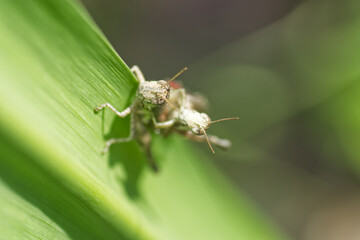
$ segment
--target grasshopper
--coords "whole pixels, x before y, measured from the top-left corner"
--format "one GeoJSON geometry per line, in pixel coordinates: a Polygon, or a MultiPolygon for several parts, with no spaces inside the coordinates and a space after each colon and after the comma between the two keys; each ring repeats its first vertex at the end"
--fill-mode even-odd
{"type": "Polygon", "coordinates": [[[206,108],[207,104],[207,100],[202,95],[196,94],[187,94],[185,89],[181,87],[171,88],[171,96],[169,100],[169,104],[163,111],[159,118],[162,122],[158,122],[153,115],[153,121],[155,128],[163,129],[163,134],[167,135],[173,132],[179,133],[192,140],[199,141],[205,141],[207,142],[212,153],[215,153],[211,143],[223,149],[227,149],[231,147],[231,142],[226,139],[221,139],[216,136],[207,134],[207,130],[211,124],[223,121],[239,119],[238,117],[220,119],[212,122],[210,118],[206,113],[200,112],[197,110],[206,108]]]}
{"type": "Polygon", "coordinates": [[[112,144],[117,143],[130,142],[128,141],[136,140],[145,150],[150,165],[154,171],[158,171],[157,165],[152,156],[150,148],[151,142],[151,135],[148,130],[151,126],[151,122],[157,115],[168,101],[170,94],[170,87],[169,83],[175,79],[187,69],[186,67],[168,81],[163,80],[153,81],[146,81],[144,76],[139,67],[135,65],[131,68],[131,72],[135,75],[139,83],[134,102],[128,107],[122,111],[119,111],[109,103],[105,103],[93,109],[97,112],[105,108],[108,108],[112,111],[119,117],[124,118],[130,114],[131,119],[130,132],[129,136],[125,138],[117,138],[108,140],[103,151],[104,154],[108,152],[112,144]]]}

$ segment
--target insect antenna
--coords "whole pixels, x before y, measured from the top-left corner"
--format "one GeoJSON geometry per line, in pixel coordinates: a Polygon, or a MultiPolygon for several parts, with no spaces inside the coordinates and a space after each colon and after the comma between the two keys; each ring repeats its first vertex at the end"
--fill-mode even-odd
{"type": "Polygon", "coordinates": [[[209,147],[210,147],[210,151],[211,150],[214,155],[215,153],[215,151],[213,149],[209,139],[205,130],[203,130],[203,132],[209,147]]]}
{"type": "Polygon", "coordinates": [[[240,118],[238,117],[232,117],[230,118],[225,118],[213,121],[210,122],[210,124],[211,124],[224,121],[231,120],[236,120],[240,118]]]}
{"type": "Polygon", "coordinates": [[[179,72],[172,78],[168,81],[166,82],[169,83],[174,80],[180,75],[188,69],[186,66],[185,68],[184,68],[179,72]]]}

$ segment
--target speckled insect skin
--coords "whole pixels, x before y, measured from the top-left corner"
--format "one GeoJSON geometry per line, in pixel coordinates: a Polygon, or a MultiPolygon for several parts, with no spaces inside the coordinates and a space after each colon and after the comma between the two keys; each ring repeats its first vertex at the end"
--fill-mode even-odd
{"type": "Polygon", "coordinates": [[[169,84],[165,81],[164,80],[161,80],[157,81],[147,81],[140,84],[137,91],[137,101],[138,101],[142,104],[142,108],[152,111],[153,109],[158,107],[164,104],[165,103],[165,99],[169,99],[170,93],[170,88],[169,84]]]}
{"type": "Polygon", "coordinates": [[[179,88],[175,89],[171,89],[171,96],[169,100],[174,106],[170,107],[168,104],[158,118],[166,123],[160,122],[155,124],[155,127],[159,128],[163,128],[162,133],[166,136],[174,132],[180,133],[181,134],[192,140],[202,142],[207,141],[208,144],[212,152],[215,153],[211,145],[211,143],[223,149],[229,149],[232,143],[226,139],[222,139],[212,135],[207,135],[206,131],[212,123],[225,120],[239,119],[237,118],[228,118],[212,122],[209,116],[205,113],[199,112],[199,109],[203,110],[207,108],[208,100],[201,95],[197,94],[195,95],[191,94],[187,94],[185,88],[179,88]]]}
{"type": "Polygon", "coordinates": [[[139,83],[138,89],[137,89],[135,101],[126,109],[120,112],[114,108],[111,104],[107,103],[101,105],[94,110],[99,111],[106,107],[113,111],[117,115],[122,118],[123,118],[130,114],[131,120],[131,124],[130,135],[126,138],[109,139],[102,153],[108,152],[111,145],[115,143],[127,142],[132,140],[136,140],[141,145],[145,152],[149,161],[150,166],[152,167],[154,171],[158,171],[157,165],[152,156],[150,146],[151,148],[151,135],[148,128],[152,128],[152,119],[157,117],[157,115],[162,109],[170,95],[170,88],[169,83],[163,80],[155,81],[146,81],[141,71],[137,66],[133,66],[131,70],[135,75],[139,83]]]}

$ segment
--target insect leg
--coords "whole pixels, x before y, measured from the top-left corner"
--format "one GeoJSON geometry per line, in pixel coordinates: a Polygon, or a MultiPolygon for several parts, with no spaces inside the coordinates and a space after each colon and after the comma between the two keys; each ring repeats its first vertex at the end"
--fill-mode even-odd
{"type": "Polygon", "coordinates": [[[210,142],[219,147],[225,150],[229,149],[231,146],[231,141],[227,139],[223,139],[213,135],[208,135],[210,142]]]}
{"type": "Polygon", "coordinates": [[[131,72],[134,74],[135,74],[136,77],[140,83],[143,82],[145,82],[146,81],[144,76],[140,69],[137,65],[135,65],[131,68],[131,72]]]}
{"type": "Polygon", "coordinates": [[[106,142],[105,147],[102,152],[104,154],[106,154],[109,150],[110,146],[115,143],[129,142],[130,141],[134,139],[131,136],[127,138],[123,138],[111,139],[106,142]]]}
{"type": "Polygon", "coordinates": [[[157,164],[152,155],[151,150],[149,146],[148,146],[146,147],[145,148],[145,152],[150,166],[154,172],[159,172],[159,168],[157,164]]]}
{"type": "Polygon", "coordinates": [[[186,103],[186,92],[184,88],[181,88],[177,90],[180,92],[181,96],[181,106],[184,107],[185,107],[186,103]]]}
{"type": "Polygon", "coordinates": [[[106,142],[105,147],[102,152],[104,154],[108,152],[111,145],[115,143],[129,142],[135,138],[135,114],[133,113],[131,114],[130,129],[130,133],[128,137],[126,138],[117,138],[111,139],[106,142]]]}
{"type": "Polygon", "coordinates": [[[106,107],[107,107],[113,111],[116,115],[122,118],[126,117],[127,115],[131,113],[131,107],[126,108],[126,109],[121,112],[120,112],[114,108],[111,104],[107,103],[100,105],[99,107],[95,108],[95,111],[99,111],[106,107]]]}
{"type": "Polygon", "coordinates": [[[163,122],[157,122],[155,118],[153,116],[152,120],[155,127],[156,128],[160,129],[167,128],[168,128],[174,125],[175,121],[174,119],[163,122]]]}
{"type": "Polygon", "coordinates": [[[158,166],[154,158],[153,157],[151,150],[151,136],[147,131],[145,134],[138,139],[138,142],[144,151],[146,155],[148,162],[150,166],[153,170],[154,172],[158,172],[159,170],[158,166]]]}
{"type": "MultiPolygon", "coordinates": [[[[223,139],[213,135],[208,135],[209,141],[213,144],[221,148],[221,149],[226,150],[230,148],[231,146],[231,141],[227,140],[228,139],[223,139]]],[[[196,141],[201,142],[206,142],[206,139],[204,135],[195,135],[190,131],[189,131],[185,133],[186,138],[196,141]]]]}

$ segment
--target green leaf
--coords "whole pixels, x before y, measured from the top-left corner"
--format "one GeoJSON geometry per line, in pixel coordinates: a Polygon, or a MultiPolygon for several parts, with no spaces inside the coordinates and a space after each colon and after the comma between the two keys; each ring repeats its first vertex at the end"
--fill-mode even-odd
{"type": "Polygon", "coordinates": [[[206,157],[191,148],[184,140],[177,136],[169,138],[156,137],[153,146],[154,155],[161,166],[161,172],[156,175],[148,168],[144,154],[135,142],[114,146],[109,155],[100,155],[106,139],[112,136],[127,136],[129,127],[129,119],[117,119],[109,110],[99,114],[94,113],[93,108],[105,102],[110,102],[118,109],[123,109],[130,104],[138,84],[134,77],[78,3],[68,0],[36,0],[31,1],[9,0],[0,0],[0,159],[0,239],[263,239],[282,239],[282,235],[260,214],[246,197],[234,191],[230,184],[217,171],[206,157]]]}

